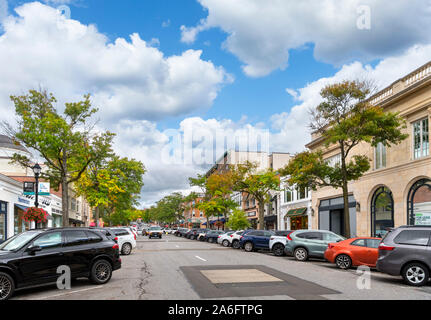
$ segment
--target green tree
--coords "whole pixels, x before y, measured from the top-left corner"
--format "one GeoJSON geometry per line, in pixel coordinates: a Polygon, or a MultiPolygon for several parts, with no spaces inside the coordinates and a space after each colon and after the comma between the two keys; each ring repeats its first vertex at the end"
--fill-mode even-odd
{"type": "Polygon", "coordinates": [[[373,89],[369,82],[359,81],[345,81],[340,83],[326,86],[321,92],[323,100],[312,113],[312,119],[310,127],[313,131],[320,134],[323,144],[326,148],[332,146],[338,150],[340,155],[340,163],[331,164],[324,160],[322,151],[310,152],[303,152],[295,156],[284,169],[280,171],[283,175],[289,176],[289,183],[315,190],[319,187],[329,186],[337,189],[341,188],[343,192],[344,206],[344,236],[350,237],[351,233],[350,226],[350,219],[348,203],[348,183],[359,179],[364,173],[370,169],[370,160],[364,155],[351,155],[353,148],[361,143],[367,143],[374,147],[381,143],[386,147],[398,144],[409,136],[402,133],[402,129],[406,128],[405,120],[397,113],[385,112],[382,107],[370,105],[369,99],[373,89]]]}
{"type": "Polygon", "coordinates": [[[185,200],[184,196],[180,193],[176,192],[169,195],[163,198],[157,202],[157,206],[154,208],[153,213],[154,220],[164,223],[171,224],[183,218],[183,213],[185,209],[184,204],[185,200]]]}
{"type": "Polygon", "coordinates": [[[229,214],[229,219],[227,223],[226,224],[230,229],[235,230],[244,230],[250,227],[250,223],[247,217],[245,212],[239,209],[234,209],[230,215],[229,214]]]}
{"type": "Polygon", "coordinates": [[[263,230],[264,228],[264,210],[265,204],[271,203],[271,197],[270,190],[276,191],[280,190],[279,185],[280,183],[278,173],[271,169],[267,169],[257,173],[257,164],[249,162],[245,162],[247,163],[234,165],[231,169],[231,178],[233,182],[233,190],[236,191],[243,192],[254,197],[258,203],[258,229],[263,230]]]}
{"type": "MultiPolygon", "coordinates": [[[[93,126],[90,122],[92,115],[96,113],[97,109],[92,107],[89,95],[84,96],[84,100],[72,103],[66,103],[63,115],[59,114],[53,105],[57,102],[52,94],[31,90],[27,95],[19,96],[11,96],[15,109],[17,120],[16,127],[3,121],[3,127],[8,135],[14,140],[28,148],[36,150],[43,159],[46,170],[43,171],[42,178],[48,179],[55,190],[61,188],[62,198],[63,226],[69,226],[69,199],[68,194],[69,186],[78,181],[91,164],[105,158],[110,154],[113,134],[109,132],[105,132],[98,134],[93,130],[93,126]]],[[[31,167],[31,160],[22,155],[14,154],[12,161],[26,167],[31,167]]]]}

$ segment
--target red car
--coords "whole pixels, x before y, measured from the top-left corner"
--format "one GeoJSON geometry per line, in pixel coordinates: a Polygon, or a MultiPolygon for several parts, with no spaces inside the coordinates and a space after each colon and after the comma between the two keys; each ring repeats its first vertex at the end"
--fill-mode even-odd
{"type": "Polygon", "coordinates": [[[375,268],[378,257],[378,248],[381,241],[381,238],[366,237],[358,237],[349,239],[335,243],[330,243],[324,255],[325,259],[332,263],[335,263],[340,269],[348,269],[353,266],[358,266],[363,265],[375,268]]]}

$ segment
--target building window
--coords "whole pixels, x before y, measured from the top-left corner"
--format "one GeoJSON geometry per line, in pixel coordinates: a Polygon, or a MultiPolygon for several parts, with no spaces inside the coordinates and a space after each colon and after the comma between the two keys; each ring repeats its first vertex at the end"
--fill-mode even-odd
{"type": "Polygon", "coordinates": [[[386,147],[382,144],[384,143],[380,143],[376,146],[375,151],[375,169],[379,169],[387,167],[386,166],[386,147]]]}
{"type": "Polygon", "coordinates": [[[413,123],[413,136],[414,142],[413,140],[414,150],[414,158],[416,159],[430,155],[429,154],[429,125],[428,118],[418,121],[413,123]]]}
{"type": "Polygon", "coordinates": [[[285,203],[292,202],[293,200],[293,190],[290,188],[286,188],[284,194],[284,201],[285,203]]]}
{"type": "Polygon", "coordinates": [[[297,191],[297,200],[299,200],[306,199],[308,196],[308,189],[306,188],[299,188],[298,186],[297,191]]]}
{"type": "Polygon", "coordinates": [[[0,201],[0,243],[4,242],[7,238],[7,203],[2,201],[0,201]]]}
{"type": "Polygon", "coordinates": [[[341,165],[341,154],[337,154],[337,155],[331,157],[327,159],[326,160],[327,164],[332,167],[335,167],[337,165],[341,165]]]}
{"type": "Polygon", "coordinates": [[[372,237],[382,237],[388,232],[388,228],[394,227],[394,213],[393,198],[392,193],[387,187],[381,187],[377,189],[372,198],[371,215],[372,237]]]}

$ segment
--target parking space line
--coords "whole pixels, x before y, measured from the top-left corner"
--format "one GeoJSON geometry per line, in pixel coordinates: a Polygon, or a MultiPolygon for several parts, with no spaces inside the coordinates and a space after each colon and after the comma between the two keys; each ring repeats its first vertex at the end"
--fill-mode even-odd
{"type": "Polygon", "coordinates": [[[206,262],[208,261],[198,256],[195,256],[196,258],[206,262]]]}
{"type": "Polygon", "coordinates": [[[87,291],[96,289],[100,289],[104,287],[105,286],[96,286],[98,287],[94,287],[77,290],[54,295],[42,297],[40,298],[36,298],[36,300],[43,300],[56,297],[73,294],[76,293],[87,291]]]}

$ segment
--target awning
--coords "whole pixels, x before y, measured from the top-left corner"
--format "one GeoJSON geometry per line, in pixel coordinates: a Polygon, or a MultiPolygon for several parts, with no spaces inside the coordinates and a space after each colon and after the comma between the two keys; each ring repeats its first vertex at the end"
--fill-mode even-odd
{"type": "Polygon", "coordinates": [[[205,222],[201,225],[207,225],[207,222],[205,222]]]}
{"type": "Polygon", "coordinates": [[[275,222],[277,219],[277,215],[271,215],[269,216],[265,216],[264,219],[265,222],[275,222]]]}
{"type": "Polygon", "coordinates": [[[14,204],[16,207],[24,211],[28,209],[29,208],[22,205],[18,204],[14,204]]]}
{"type": "Polygon", "coordinates": [[[286,215],[286,217],[292,217],[306,215],[307,209],[308,208],[296,208],[298,209],[293,209],[288,211],[286,215]]]}

